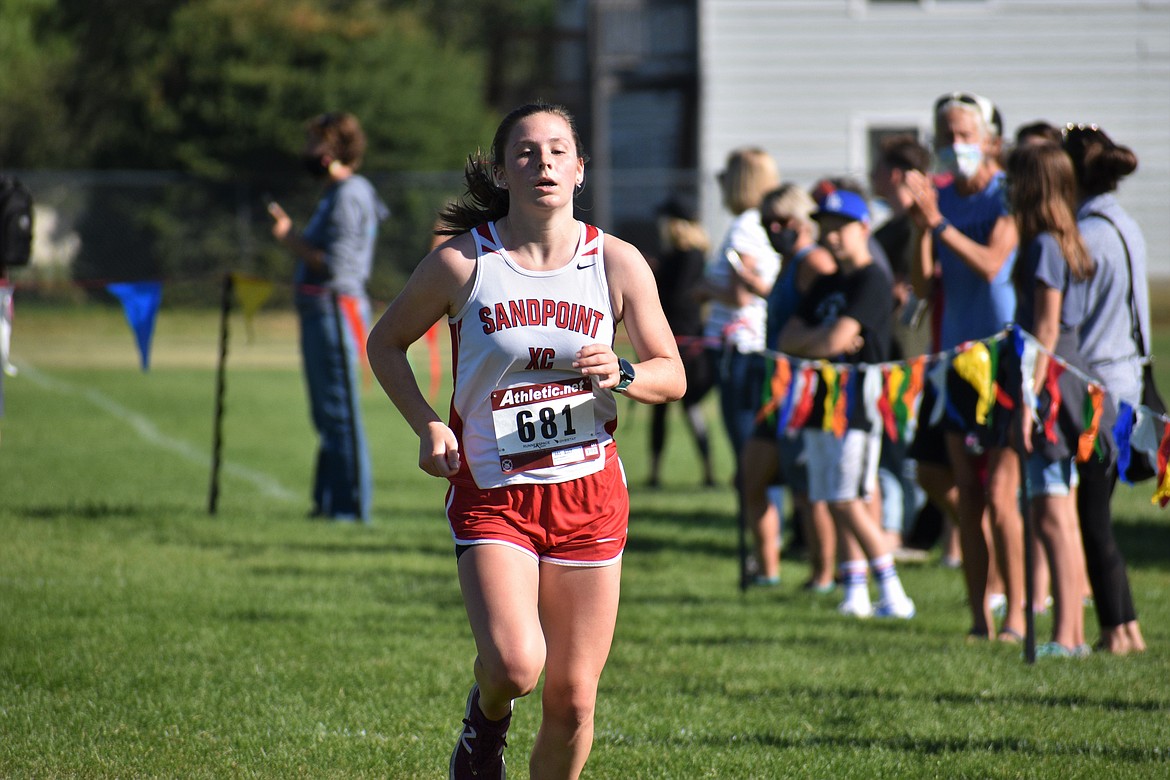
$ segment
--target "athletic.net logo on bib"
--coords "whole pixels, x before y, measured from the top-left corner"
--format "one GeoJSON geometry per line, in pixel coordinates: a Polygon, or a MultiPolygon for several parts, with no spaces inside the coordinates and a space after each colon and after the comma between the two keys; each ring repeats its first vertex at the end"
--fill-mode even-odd
{"type": "Polygon", "coordinates": [[[501,467],[503,473],[514,473],[552,466],[572,464],[596,459],[602,455],[595,431],[593,390],[591,379],[584,377],[538,384],[524,385],[491,392],[492,415],[501,467]]]}

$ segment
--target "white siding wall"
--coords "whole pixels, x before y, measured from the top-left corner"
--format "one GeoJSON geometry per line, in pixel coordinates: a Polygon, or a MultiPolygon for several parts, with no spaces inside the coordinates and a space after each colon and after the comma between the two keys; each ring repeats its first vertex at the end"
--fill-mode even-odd
{"type": "Polygon", "coordinates": [[[1140,159],[1139,171],[1121,184],[1120,198],[1146,231],[1153,275],[1170,276],[1170,0],[1041,2],[1037,0],[926,0],[922,2],[874,3],[858,0],[700,0],[701,146],[704,215],[717,236],[726,224],[713,179],[731,149],[743,145],[761,145],[777,158],[784,178],[807,184],[824,175],[850,173],[863,176],[868,165],[862,130],[867,122],[930,125],[930,105],[939,94],[954,90],[974,91],[995,100],[1004,118],[1006,136],[1030,121],[1099,123],[1115,141],[1132,147],[1140,159]]]}

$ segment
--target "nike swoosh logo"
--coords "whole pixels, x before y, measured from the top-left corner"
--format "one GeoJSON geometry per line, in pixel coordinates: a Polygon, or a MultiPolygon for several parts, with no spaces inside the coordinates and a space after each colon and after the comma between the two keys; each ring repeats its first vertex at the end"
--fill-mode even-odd
{"type": "Polygon", "coordinates": [[[585,264],[578,263],[577,266],[578,269],[585,269],[593,267],[597,264],[595,260],[593,263],[585,264]]]}

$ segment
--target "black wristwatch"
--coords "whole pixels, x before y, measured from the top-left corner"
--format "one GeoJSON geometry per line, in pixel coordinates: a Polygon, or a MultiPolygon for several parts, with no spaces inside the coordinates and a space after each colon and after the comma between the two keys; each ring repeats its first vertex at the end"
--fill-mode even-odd
{"type": "Polygon", "coordinates": [[[619,372],[620,379],[619,383],[612,388],[614,392],[620,393],[624,393],[629,386],[635,379],[635,370],[629,361],[624,358],[618,358],[619,372]]]}

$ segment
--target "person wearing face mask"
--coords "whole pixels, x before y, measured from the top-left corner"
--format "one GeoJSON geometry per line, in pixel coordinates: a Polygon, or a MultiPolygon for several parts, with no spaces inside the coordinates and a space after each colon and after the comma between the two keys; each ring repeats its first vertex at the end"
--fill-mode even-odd
{"type": "MultiPolygon", "coordinates": [[[[755,585],[779,584],[780,576],[780,509],[769,497],[769,489],[779,478],[789,489],[796,515],[800,518],[810,552],[812,574],[804,589],[822,594],[834,590],[835,532],[825,502],[809,503],[807,496],[807,471],[800,432],[777,432],[777,399],[766,399],[767,414],[757,414],[756,427],[745,443],[739,467],[742,478],[742,502],[746,525],[754,531],[756,549],[755,585]]],[[[817,206],[810,195],[796,184],[786,183],[764,195],[759,208],[761,222],[771,244],[781,258],[781,270],[767,298],[765,336],[767,349],[777,350],[780,332],[816,279],[835,272],[836,266],[829,252],[815,242],[815,227],[811,215],[817,206]]],[[[771,386],[770,378],[763,383],[763,394],[767,396],[771,386]]]]}
{"type": "MultiPolygon", "coordinates": [[[[1004,191],[1005,176],[998,164],[1002,119],[987,97],[959,92],[942,95],[934,105],[936,159],[951,181],[937,189],[925,173],[907,171],[906,184],[915,201],[909,210],[919,234],[915,242],[911,273],[916,295],[928,299],[940,284],[941,321],[939,348],[948,351],[965,342],[989,338],[1015,319],[1016,297],[1011,278],[1018,244],[1017,226],[1008,209],[1004,191]]],[[[960,542],[972,624],[969,634],[972,638],[989,638],[994,621],[988,597],[988,563],[994,553],[1006,595],[1006,612],[998,637],[1001,641],[1019,642],[1024,632],[1024,586],[1022,521],[1018,504],[1020,470],[1017,454],[1007,445],[1004,409],[995,407],[990,426],[978,425],[949,413],[944,416],[945,446],[958,489],[960,542]],[[985,512],[990,526],[990,545],[984,529],[985,512]]]]}
{"type": "Polygon", "coordinates": [[[324,188],[314,213],[303,230],[298,230],[285,210],[275,201],[268,208],[273,219],[272,236],[296,257],[295,301],[300,327],[300,342],[312,421],[319,438],[312,492],[311,516],[340,521],[370,521],[372,473],[359,405],[360,362],[371,313],[364,286],[370,273],[379,224],[389,214],[369,181],[358,173],[367,143],[358,119],[349,113],[326,113],[308,121],[301,164],[324,188]]]}

